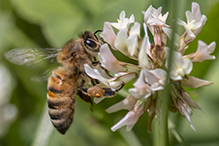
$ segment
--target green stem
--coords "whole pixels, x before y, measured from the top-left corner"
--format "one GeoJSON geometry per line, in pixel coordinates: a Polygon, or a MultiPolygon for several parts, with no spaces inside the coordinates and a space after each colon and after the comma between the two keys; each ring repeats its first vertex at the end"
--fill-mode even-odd
{"type": "Polygon", "coordinates": [[[174,45],[175,37],[174,39],[174,34],[177,30],[176,22],[177,16],[177,7],[178,5],[177,0],[172,0],[170,4],[170,10],[172,15],[171,15],[170,19],[176,21],[171,21],[172,30],[172,39],[169,45],[170,45],[170,48],[169,57],[167,61],[168,63],[167,74],[167,78],[164,91],[163,94],[163,96],[159,98],[161,105],[161,117],[159,122],[159,125],[157,125],[157,134],[155,135],[154,144],[156,146],[169,146],[169,140],[168,123],[168,103],[170,98],[169,87],[169,82],[168,84],[170,73],[171,62],[173,55],[174,45]]]}
{"type": "Polygon", "coordinates": [[[37,131],[33,141],[32,146],[47,146],[50,139],[51,133],[52,135],[53,127],[50,120],[47,109],[47,104],[45,104],[44,109],[42,113],[41,118],[39,124],[37,128],[37,131]]]}

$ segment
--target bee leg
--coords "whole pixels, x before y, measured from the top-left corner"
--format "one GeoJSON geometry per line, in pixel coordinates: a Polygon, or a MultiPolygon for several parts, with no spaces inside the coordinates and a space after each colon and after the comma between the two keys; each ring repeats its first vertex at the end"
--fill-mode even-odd
{"type": "Polygon", "coordinates": [[[96,33],[104,31],[102,30],[96,30],[94,33],[95,36],[96,34],[96,33]]]}
{"type": "Polygon", "coordinates": [[[91,105],[90,110],[93,111],[93,100],[92,102],[91,97],[85,94],[80,90],[78,90],[78,94],[80,98],[86,102],[90,103],[91,105]]]}
{"type": "MultiPolygon", "coordinates": [[[[88,76],[85,71],[83,72],[85,76],[86,75],[91,81],[91,83],[94,87],[95,85],[101,83],[96,79],[94,79],[88,76]]],[[[80,88],[83,88],[84,83],[86,82],[84,81],[82,81],[80,85],[80,88]]]]}
{"type": "Polygon", "coordinates": [[[95,85],[101,83],[96,79],[92,79],[91,77],[91,83],[94,87],[95,85]]]}
{"type": "Polygon", "coordinates": [[[87,92],[87,88],[83,88],[84,84],[85,84],[85,80],[82,80],[80,85],[79,88],[79,89],[83,94],[88,95],[87,92]]]}
{"type": "Polygon", "coordinates": [[[111,89],[112,88],[102,88],[105,92],[104,91],[104,96],[108,97],[112,97],[116,95],[114,90],[113,92],[111,89]]]}
{"type": "Polygon", "coordinates": [[[92,65],[96,67],[97,66],[101,63],[100,62],[95,60],[97,60],[94,56],[94,61],[92,61],[92,65]]]}
{"type": "Polygon", "coordinates": [[[96,81],[95,80],[91,78],[91,83],[93,86],[96,85],[96,81]]]}
{"type": "MultiPolygon", "coordinates": [[[[93,33],[96,38],[97,39],[98,39],[96,35],[96,33],[104,31],[102,30],[98,30],[93,33]]],[[[101,39],[101,37],[98,38],[101,39]]]]}
{"type": "MultiPolygon", "coordinates": [[[[85,82],[83,79],[79,87],[79,89],[82,93],[89,96],[89,94],[87,92],[88,88],[84,88],[83,86],[85,82]]],[[[96,86],[94,85],[99,84],[99,81],[95,79],[90,78],[92,86],[96,86]]]]}
{"type": "Polygon", "coordinates": [[[85,84],[85,80],[82,80],[79,87],[80,89],[83,88],[84,84],[85,84]]]}

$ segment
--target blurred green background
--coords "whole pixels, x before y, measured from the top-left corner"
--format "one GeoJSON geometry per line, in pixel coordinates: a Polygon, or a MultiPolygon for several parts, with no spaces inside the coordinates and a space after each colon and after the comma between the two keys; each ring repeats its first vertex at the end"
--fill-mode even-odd
{"type": "MultiPolygon", "coordinates": [[[[121,111],[111,114],[106,114],[105,109],[124,98],[119,95],[111,99],[107,99],[94,106],[93,112],[90,111],[90,106],[77,97],[76,111],[73,125],[64,136],[60,134],[52,128],[45,109],[47,88],[46,82],[35,82],[30,79],[40,74],[45,71],[45,67],[32,69],[12,64],[4,58],[4,52],[11,49],[28,47],[35,48],[60,48],[69,40],[73,38],[77,38],[77,35],[85,30],[95,31],[103,28],[104,21],[115,22],[122,10],[126,10],[127,17],[134,13],[137,22],[143,23],[143,16],[141,12],[146,10],[151,3],[156,8],[163,6],[162,14],[169,10],[172,0],[91,0],[0,0],[0,76],[1,74],[0,86],[4,87],[0,97],[0,146],[21,146],[38,145],[37,140],[41,138],[45,140],[46,145],[51,146],[67,146],[71,145],[84,146],[124,146],[129,145],[133,146],[144,145],[153,145],[154,130],[152,133],[147,133],[147,125],[148,115],[144,114],[134,127],[132,132],[126,132],[124,126],[120,131],[113,132],[109,129],[124,116],[127,111],[121,111]],[[3,119],[4,112],[16,115],[12,117],[8,117],[8,121],[3,119]],[[6,105],[12,105],[13,109],[7,110],[6,105]]],[[[212,81],[213,85],[195,90],[187,89],[190,95],[205,111],[205,113],[195,110],[192,119],[196,128],[196,132],[191,129],[185,118],[181,118],[178,114],[170,114],[172,120],[176,125],[177,130],[184,139],[193,146],[219,146],[219,96],[219,66],[218,68],[219,60],[207,61],[201,63],[194,64],[192,75],[212,81]]],[[[201,39],[209,45],[213,40],[219,45],[219,5],[218,0],[196,0],[200,5],[202,14],[206,15],[208,19],[206,24],[195,40],[190,44],[189,49],[192,53],[197,49],[197,40],[201,39]]],[[[191,10],[191,0],[178,0],[180,5],[178,13],[180,19],[185,20],[185,10],[191,10]]],[[[171,135],[171,145],[182,145],[171,135]]],[[[213,54],[218,58],[218,46],[213,54]]],[[[167,24],[172,21],[168,19],[167,24]]],[[[49,64],[46,68],[50,68],[49,64]]]]}

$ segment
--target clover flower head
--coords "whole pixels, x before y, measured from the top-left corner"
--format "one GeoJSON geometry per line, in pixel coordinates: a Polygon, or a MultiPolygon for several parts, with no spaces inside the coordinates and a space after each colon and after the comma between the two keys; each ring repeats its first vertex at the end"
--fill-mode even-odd
{"type": "MultiPolygon", "coordinates": [[[[166,22],[169,13],[168,12],[162,15],[162,7],[156,9],[151,6],[143,13],[144,17],[144,22],[142,27],[140,23],[134,21],[134,14],[129,18],[125,18],[125,11],[121,12],[117,23],[104,22],[103,32],[100,34],[104,42],[98,54],[100,65],[95,68],[91,68],[88,64],[84,64],[86,74],[92,78],[98,80],[104,85],[110,88],[114,91],[118,91],[127,83],[132,82],[133,83],[132,87],[128,89],[128,96],[123,100],[110,107],[106,111],[109,113],[115,112],[119,110],[128,110],[128,113],[116,124],[110,129],[114,131],[126,125],[129,132],[144,113],[149,114],[148,121],[148,132],[152,131],[151,124],[155,116],[158,122],[160,122],[162,117],[162,111],[161,106],[165,85],[167,85],[170,93],[168,105],[168,109],[172,112],[178,112],[188,120],[192,129],[195,130],[194,126],[191,119],[192,113],[192,107],[200,110],[205,111],[195,103],[184,89],[186,87],[196,88],[212,84],[212,82],[203,80],[189,75],[193,68],[193,62],[200,62],[211,59],[215,59],[215,55],[211,55],[216,47],[215,41],[208,45],[201,41],[198,41],[198,50],[194,53],[188,54],[184,54],[186,49],[189,49],[188,45],[197,35],[205,23],[207,19],[205,15],[201,15],[200,8],[198,3],[192,3],[192,10],[186,12],[187,23],[179,19],[178,20],[178,24],[183,26],[185,30],[181,36],[171,30],[166,22]],[[114,56],[110,49],[110,48],[121,53],[131,59],[136,60],[137,64],[121,61],[114,56]],[[170,49],[166,44],[168,37],[171,41],[175,40],[174,47],[170,49]],[[152,38],[149,39],[148,30],[152,34],[152,38]],[[118,29],[116,34],[113,28],[118,29]],[[140,32],[144,32],[143,38],[140,33],[140,32]],[[144,31],[140,31],[143,27],[144,31]],[[134,23],[132,26],[128,25],[134,23]]],[[[103,96],[99,101],[105,98],[103,96]]]]}

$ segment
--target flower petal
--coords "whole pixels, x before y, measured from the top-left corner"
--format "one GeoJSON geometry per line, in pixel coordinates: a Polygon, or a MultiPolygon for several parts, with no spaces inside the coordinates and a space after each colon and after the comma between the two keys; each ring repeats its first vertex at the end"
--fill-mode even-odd
{"type": "Polygon", "coordinates": [[[97,104],[106,98],[107,97],[103,96],[99,98],[94,98],[94,102],[97,104]]]}
{"type": "MultiPolygon", "coordinates": [[[[162,27],[162,29],[166,35],[167,35],[170,40],[172,40],[172,29],[166,27],[162,27]]],[[[175,32],[174,35],[175,46],[178,47],[180,43],[180,38],[175,32]]]]}
{"type": "MultiPolygon", "coordinates": [[[[170,65],[171,63],[170,74],[170,78],[176,81],[178,80],[182,80],[182,76],[183,77],[191,72],[191,71],[193,67],[193,65],[191,61],[188,57],[185,57],[183,58],[180,52],[174,51],[173,52],[172,56],[173,55],[170,65]]],[[[164,48],[167,56],[167,58],[169,58],[169,50],[171,50],[167,47],[164,48]]],[[[168,59],[167,59],[165,65],[167,69],[168,67],[167,61],[168,59]]]]}
{"type": "Polygon", "coordinates": [[[104,40],[106,42],[114,49],[115,49],[114,42],[116,38],[116,35],[110,23],[109,22],[105,22],[104,25],[103,30],[100,35],[104,40]]]}
{"type": "Polygon", "coordinates": [[[196,52],[192,54],[188,55],[188,57],[192,58],[192,61],[195,62],[201,62],[205,60],[211,60],[215,59],[215,56],[214,55],[210,55],[210,52],[211,54],[214,50],[216,46],[216,44],[217,43],[213,42],[209,45],[208,45],[202,41],[200,39],[198,42],[198,48],[196,52]]]}
{"type": "Polygon", "coordinates": [[[199,106],[197,106],[199,105],[195,103],[188,94],[184,91],[182,93],[182,97],[188,105],[192,106],[193,107],[202,111],[203,112],[205,111],[199,106]]]}
{"type": "Polygon", "coordinates": [[[140,37],[140,24],[137,22],[135,22],[134,25],[130,30],[129,36],[136,35],[139,37],[140,37]]]}
{"type": "Polygon", "coordinates": [[[120,65],[120,63],[114,56],[110,50],[107,44],[103,44],[100,48],[100,52],[98,53],[98,57],[101,63],[101,67],[102,66],[106,69],[114,73],[116,73],[126,71],[126,69],[120,65]]]}
{"type": "Polygon", "coordinates": [[[129,89],[129,93],[136,98],[139,98],[144,97],[145,99],[151,95],[151,90],[148,84],[145,83],[144,75],[144,71],[142,69],[138,78],[134,84],[133,84],[135,88],[133,88],[129,89]]]}
{"type": "Polygon", "coordinates": [[[195,20],[197,21],[201,21],[201,13],[199,4],[195,2],[192,2],[192,10],[191,11],[195,20]]]}
{"type": "Polygon", "coordinates": [[[144,112],[144,107],[142,104],[141,106],[137,103],[133,109],[134,110],[129,111],[125,116],[124,118],[120,120],[117,124],[114,125],[111,129],[113,132],[126,125],[127,125],[126,129],[127,131],[131,131],[131,130],[135,124],[144,112]]]}
{"type": "Polygon", "coordinates": [[[138,39],[137,35],[132,35],[131,37],[130,35],[127,41],[127,45],[128,51],[130,55],[131,56],[137,58],[138,52],[138,48],[137,50],[138,46],[138,39]]]}
{"type": "Polygon", "coordinates": [[[103,77],[101,75],[98,71],[91,68],[88,64],[84,64],[84,68],[87,75],[94,79],[98,79],[99,80],[107,86],[110,87],[109,83],[108,83],[107,79],[106,79],[103,77]]]}
{"type": "Polygon", "coordinates": [[[118,51],[119,51],[124,54],[124,55],[129,56],[129,53],[127,47],[127,41],[128,37],[127,32],[128,29],[126,28],[122,29],[117,33],[117,36],[115,40],[114,45],[118,51]]]}
{"type": "MultiPolygon", "coordinates": [[[[144,36],[142,44],[141,43],[141,48],[139,54],[139,65],[143,68],[150,69],[151,67],[151,66],[148,59],[147,54],[147,50],[148,50],[150,46],[149,39],[147,33],[145,33],[145,36],[144,36]]],[[[146,29],[145,31],[147,32],[146,24],[144,22],[144,28],[146,29]]]]}
{"type": "Polygon", "coordinates": [[[181,81],[182,85],[182,86],[186,87],[197,88],[199,87],[208,85],[212,84],[212,82],[196,78],[197,77],[190,76],[188,76],[181,81]]]}
{"type": "Polygon", "coordinates": [[[134,106],[138,100],[139,99],[132,97],[134,96],[129,96],[127,97],[123,100],[115,104],[107,109],[106,108],[106,112],[111,113],[124,109],[131,110],[134,106]]]}
{"type": "Polygon", "coordinates": [[[126,28],[128,28],[129,24],[134,22],[135,19],[133,14],[129,17],[131,18],[125,18],[125,11],[123,10],[120,14],[119,16],[118,23],[114,22],[115,23],[111,23],[112,26],[119,30],[126,28]]]}

